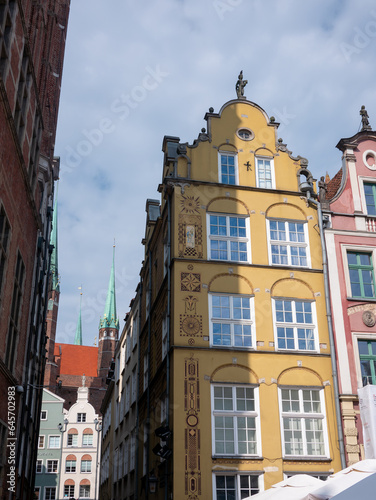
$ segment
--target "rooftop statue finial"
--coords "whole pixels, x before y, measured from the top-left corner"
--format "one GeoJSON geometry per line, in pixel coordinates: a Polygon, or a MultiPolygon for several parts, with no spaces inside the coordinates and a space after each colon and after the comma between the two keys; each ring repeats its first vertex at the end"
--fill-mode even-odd
{"type": "Polygon", "coordinates": [[[249,80],[243,80],[243,71],[241,71],[238,77],[238,80],[236,84],[236,90],[237,96],[240,100],[240,98],[244,98],[244,87],[247,85],[248,81],[249,80]]]}
{"type": "Polygon", "coordinates": [[[364,105],[361,108],[360,113],[362,122],[362,126],[361,131],[370,130],[372,130],[370,125],[369,122],[369,117],[364,105]]]}

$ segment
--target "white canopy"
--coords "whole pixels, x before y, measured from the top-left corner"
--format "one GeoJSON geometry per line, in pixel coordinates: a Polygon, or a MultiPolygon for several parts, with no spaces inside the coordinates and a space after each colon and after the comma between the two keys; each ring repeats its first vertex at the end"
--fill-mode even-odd
{"type": "Polygon", "coordinates": [[[286,480],[274,485],[269,489],[256,495],[249,497],[244,500],[326,500],[330,499],[337,500],[352,500],[357,497],[363,500],[376,500],[376,459],[367,459],[359,462],[329,477],[327,481],[322,481],[305,474],[298,474],[286,480]]]}

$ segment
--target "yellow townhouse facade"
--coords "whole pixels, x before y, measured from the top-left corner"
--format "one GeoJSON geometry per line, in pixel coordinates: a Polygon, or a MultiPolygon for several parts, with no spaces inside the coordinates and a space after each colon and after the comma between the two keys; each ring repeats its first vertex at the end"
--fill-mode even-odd
{"type": "MultiPolygon", "coordinates": [[[[332,375],[331,342],[327,319],[321,238],[315,182],[303,157],[294,157],[277,134],[278,123],[259,106],[243,97],[244,82],[239,74],[236,98],[224,104],[217,113],[211,107],[205,117],[207,124],[193,144],[181,143],[178,137],[165,136],[163,142],[164,160],[162,182],[159,187],[162,201],[148,199],[146,207],[145,257],[141,271],[138,330],[127,334],[139,337],[130,356],[138,360],[137,395],[134,405],[137,416],[135,453],[137,457],[135,470],[123,475],[114,486],[114,498],[120,495],[131,474],[138,485],[131,498],[240,500],[265,489],[288,476],[304,472],[320,477],[341,469],[341,439],[336,416],[336,385],[332,375]]],[[[119,362],[127,374],[126,338],[121,351],[118,345],[119,362]]],[[[120,408],[130,406],[119,402],[122,395],[114,393],[120,408]]],[[[119,429],[128,416],[121,414],[118,419],[119,429]]]]}

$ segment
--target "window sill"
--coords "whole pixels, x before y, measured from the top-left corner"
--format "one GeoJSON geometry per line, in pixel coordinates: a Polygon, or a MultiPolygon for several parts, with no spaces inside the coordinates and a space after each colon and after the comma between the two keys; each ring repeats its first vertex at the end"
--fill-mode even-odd
{"type": "Polygon", "coordinates": [[[310,462],[326,462],[331,461],[333,460],[329,457],[306,456],[294,456],[288,457],[290,456],[284,456],[283,459],[285,461],[290,461],[305,462],[309,461],[310,462]]]}
{"type": "Polygon", "coordinates": [[[376,302],[376,297],[347,297],[347,301],[365,302],[376,302]]]}
{"type": "Polygon", "coordinates": [[[263,457],[258,455],[213,455],[211,460],[221,459],[221,460],[225,459],[232,460],[263,460],[263,457]]]}

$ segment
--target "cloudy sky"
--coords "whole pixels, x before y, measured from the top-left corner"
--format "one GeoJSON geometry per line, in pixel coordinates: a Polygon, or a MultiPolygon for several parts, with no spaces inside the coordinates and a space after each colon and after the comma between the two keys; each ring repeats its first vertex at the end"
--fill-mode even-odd
{"type": "Polygon", "coordinates": [[[61,291],[57,341],[73,343],[79,308],[81,284],[83,288],[82,304],[83,344],[92,345],[98,333],[99,318],[103,313],[111,265],[114,238],[116,242],[116,271],[117,305],[121,325],[138,282],[143,253],[142,239],[144,235],[146,198],[158,199],[157,185],[161,182],[162,158],[161,146],[164,134],[178,136],[182,142],[192,143],[205,123],[204,114],[211,106],[217,112],[225,102],[236,97],[234,88],[240,69],[248,80],[245,95],[281,123],[279,133],[293,154],[308,157],[310,169],[316,178],[328,172],[332,177],[341,166],[341,154],[335,147],[340,138],[352,136],[360,127],[360,107],[365,104],[372,124],[376,129],[375,55],[376,45],[376,5],[372,0],[211,0],[72,0],[66,48],[58,129],[55,154],[61,157],[61,172],[58,195],[59,231],[59,267],[61,291]]]}

